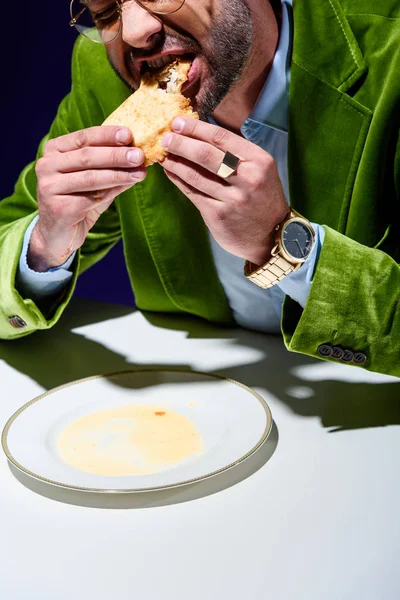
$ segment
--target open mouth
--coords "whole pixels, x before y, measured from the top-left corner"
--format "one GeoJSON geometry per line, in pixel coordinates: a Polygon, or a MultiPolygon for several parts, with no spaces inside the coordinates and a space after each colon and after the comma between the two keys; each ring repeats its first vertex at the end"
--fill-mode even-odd
{"type": "Polygon", "coordinates": [[[171,91],[171,86],[176,82],[170,77],[173,72],[169,67],[173,66],[177,61],[191,64],[190,68],[180,90],[180,93],[191,96],[185,93],[196,82],[199,77],[199,59],[194,53],[186,54],[170,54],[151,60],[146,60],[141,63],[140,68],[140,78],[147,76],[157,79],[159,88],[166,91],[171,91]]]}
{"type": "Polygon", "coordinates": [[[159,89],[169,94],[180,94],[183,86],[187,81],[189,72],[191,68],[192,64],[190,60],[185,60],[180,57],[180,59],[175,60],[171,63],[168,63],[162,67],[155,70],[149,70],[144,74],[142,79],[144,83],[152,85],[156,84],[159,89]]]}
{"type": "Polygon", "coordinates": [[[168,65],[174,63],[178,59],[193,62],[195,55],[193,54],[185,54],[179,55],[169,54],[149,61],[145,60],[141,63],[140,74],[142,77],[146,72],[150,72],[152,75],[156,73],[168,65]]]}

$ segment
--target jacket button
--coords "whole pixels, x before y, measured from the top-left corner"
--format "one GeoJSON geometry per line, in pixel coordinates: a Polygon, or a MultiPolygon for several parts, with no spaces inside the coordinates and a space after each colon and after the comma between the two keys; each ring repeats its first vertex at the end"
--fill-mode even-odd
{"type": "Polygon", "coordinates": [[[339,360],[344,356],[344,351],[341,347],[337,346],[334,346],[332,349],[332,355],[331,353],[332,358],[339,360]]]}
{"type": "Polygon", "coordinates": [[[352,362],[354,357],[354,353],[351,350],[347,349],[346,349],[341,359],[343,362],[348,363],[352,362]]]}
{"type": "Polygon", "coordinates": [[[323,344],[318,347],[318,354],[323,357],[327,357],[331,356],[332,352],[332,346],[328,344],[323,344]]]}
{"type": "Polygon", "coordinates": [[[26,323],[23,319],[18,316],[15,316],[8,318],[8,321],[14,328],[19,329],[26,327],[27,324],[26,323]]]}
{"type": "Polygon", "coordinates": [[[355,354],[354,352],[353,363],[356,364],[360,365],[365,363],[367,359],[367,357],[364,353],[360,352],[356,352],[355,354]]]}

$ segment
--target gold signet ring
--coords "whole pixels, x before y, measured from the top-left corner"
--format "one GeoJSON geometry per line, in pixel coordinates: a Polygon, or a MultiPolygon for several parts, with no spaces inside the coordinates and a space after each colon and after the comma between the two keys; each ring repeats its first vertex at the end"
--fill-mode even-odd
{"type": "Polygon", "coordinates": [[[236,172],[240,159],[231,153],[230,152],[226,152],[221,164],[218,170],[217,175],[222,178],[226,179],[235,172],[236,172]]]}

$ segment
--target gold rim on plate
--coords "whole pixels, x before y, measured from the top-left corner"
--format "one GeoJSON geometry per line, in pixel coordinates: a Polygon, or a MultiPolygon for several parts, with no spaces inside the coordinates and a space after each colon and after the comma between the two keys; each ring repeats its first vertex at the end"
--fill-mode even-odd
{"type": "Polygon", "coordinates": [[[272,426],[272,416],[269,407],[262,396],[244,384],[230,378],[202,372],[198,371],[190,371],[170,369],[162,369],[150,368],[148,369],[136,369],[120,371],[99,375],[92,376],[73,381],[56,387],[38,396],[18,409],[10,418],[7,422],[3,430],[1,438],[2,447],[8,459],[14,466],[27,475],[43,482],[69,490],[87,492],[117,494],[149,492],[165,490],[199,482],[220,474],[234,467],[243,462],[256,452],[263,444],[269,436],[272,426]],[[218,380],[226,381],[242,388],[250,393],[260,402],[266,413],[267,421],[265,429],[260,439],[255,446],[239,459],[222,468],[207,474],[191,479],[166,485],[144,488],[113,489],[103,488],[91,488],[71,485],[49,479],[32,472],[21,465],[12,455],[7,444],[7,435],[11,426],[18,416],[25,410],[42,399],[56,392],[81,383],[97,379],[109,379],[122,375],[141,373],[153,373],[151,372],[164,373],[182,373],[202,376],[218,380]]]}

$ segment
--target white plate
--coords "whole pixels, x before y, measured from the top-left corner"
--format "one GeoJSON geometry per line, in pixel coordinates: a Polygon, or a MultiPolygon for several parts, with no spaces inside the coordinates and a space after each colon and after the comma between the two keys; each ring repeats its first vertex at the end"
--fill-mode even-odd
{"type": "Polygon", "coordinates": [[[3,448],[10,462],[27,475],[50,484],[76,490],[91,492],[143,492],[179,486],[195,482],[221,473],[245,460],[260,448],[270,433],[272,420],[269,408],[261,396],[241,383],[203,373],[149,369],[123,372],[87,378],[50,390],[19,409],[10,419],[3,430],[2,441],[3,448]],[[202,454],[172,466],[167,466],[160,472],[144,475],[112,476],[98,475],[78,470],[63,461],[58,451],[56,442],[62,430],[71,423],[86,415],[107,409],[117,408],[127,405],[145,405],[165,407],[189,418],[203,438],[204,450],[202,454]]]}

